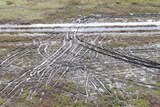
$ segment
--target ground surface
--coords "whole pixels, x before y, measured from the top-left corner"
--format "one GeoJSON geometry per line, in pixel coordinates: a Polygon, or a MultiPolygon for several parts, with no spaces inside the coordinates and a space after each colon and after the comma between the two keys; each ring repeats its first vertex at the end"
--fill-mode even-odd
{"type": "MultiPolygon", "coordinates": [[[[102,33],[81,33],[69,32],[68,34],[64,33],[13,33],[0,33],[0,106],[5,107],[160,107],[160,71],[159,67],[160,59],[160,33],[145,34],[139,33],[114,34],[102,33]],[[75,34],[78,39],[73,40],[75,34]]],[[[44,23],[53,23],[74,22],[78,23],[101,22],[141,22],[146,21],[151,22],[156,21],[160,21],[160,0],[0,0],[0,24],[21,24],[44,23]]]]}
{"type": "MultiPolygon", "coordinates": [[[[160,91],[159,69],[140,65],[135,63],[131,63],[114,58],[110,56],[99,53],[89,49],[86,44],[79,44],[79,42],[70,42],[65,33],[55,34],[29,34],[1,34],[1,38],[3,38],[0,45],[0,55],[1,67],[0,71],[1,87],[1,94],[0,103],[7,107],[45,107],[62,107],[66,106],[71,107],[97,107],[110,107],[114,106],[121,107],[127,106],[136,107],[159,107],[160,103],[160,96],[159,89],[160,91]],[[12,36],[12,40],[8,38],[12,36]],[[45,62],[46,58],[48,62],[45,62]]],[[[126,35],[118,34],[95,34],[89,33],[87,34],[79,33],[75,35],[86,43],[98,46],[108,51],[117,52],[130,57],[136,56],[160,63],[160,34],[135,34],[137,35],[131,34],[126,35]]],[[[68,34],[69,38],[76,34],[72,33],[68,34]]],[[[104,51],[100,50],[98,51],[102,52],[104,51]]]]}
{"type": "Polygon", "coordinates": [[[78,18],[82,16],[88,16],[96,14],[103,14],[104,16],[113,17],[118,17],[116,16],[125,17],[130,17],[133,13],[137,17],[148,17],[157,16],[158,13],[159,15],[160,7],[160,1],[158,0],[1,0],[0,3],[0,22],[3,23],[15,23],[19,24],[40,23],[58,23],[72,21],[74,20],[71,18],[78,18]],[[147,14],[145,13],[150,13],[148,16],[142,14],[147,14]]]}

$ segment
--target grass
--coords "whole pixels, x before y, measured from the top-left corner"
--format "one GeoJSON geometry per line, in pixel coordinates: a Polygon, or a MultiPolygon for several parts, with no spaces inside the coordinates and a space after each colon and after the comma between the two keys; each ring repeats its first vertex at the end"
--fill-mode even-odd
{"type": "Polygon", "coordinates": [[[4,98],[0,97],[0,105],[2,105],[6,100],[4,98]]]}
{"type": "Polygon", "coordinates": [[[156,36],[118,36],[114,37],[109,37],[104,40],[106,41],[110,41],[106,43],[106,47],[114,48],[121,47],[136,46],[141,46],[149,44],[153,44],[160,43],[160,37],[156,36]]]}
{"type": "Polygon", "coordinates": [[[160,82],[157,82],[153,85],[160,86],[160,82]]]}
{"type": "Polygon", "coordinates": [[[160,90],[156,90],[155,92],[154,90],[154,94],[160,97],[160,90]]]}
{"type": "Polygon", "coordinates": [[[0,18],[1,22],[13,21],[36,22],[52,23],[54,22],[67,21],[71,19],[69,18],[75,18],[79,16],[80,15],[89,15],[95,13],[111,14],[120,15],[130,13],[151,13],[149,12],[159,13],[160,9],[159,7],[160,5],[160,1],[158,0],[45,0],[1,0],[0,3],[0,18]]]}
{"type": "Polygon", "coordinates": [[[138,87],[133,86],[135,87],[128,87],[130,86],[126,87],[125,91],[128,92],[134,92],[139,89],[138,88],[138,87]]]}
{"type": "Polygon", "coordinates": [[[134,105],[137,107],[149,107],[149,103],[150,104],[148,100],[142,99],[138,99],[134,101],[134,105]]]}
{"type": "Polygon", "coordinates": [[[158,98],[159,100],[160,98],[160,90],[152,90],[151,95],[158,98]]]}
{"type": "Polygon", "coordinates": [[[24,37],[20,36],[19,37],[15,36],[1,36],[0,34],[0,43],[7,42],[17,42],[28,41],[32,41],[32,39],[28,37],[24,37]]]}
{"type": "MultiPolygon", "coordinates": [[[[43,101],[39,101],[39,99],[41,95],[42,92],[37,92],[37,93],[33,95],[32,100],[26,100],[27,96],[29,95],[29,91],[28,89],[24,90],[24,91],[21,97],[11,106],[8,107],[93,107],[93,104],[91,102],[85,103],[84,100],[80,99],[79,100],[75,102],[75,99],[73,97],[66,93],[62,90],[59,87],[58,89],[48,86],[48,88],[46,88],[42,91],[45,92],[50,91],[53,93],[47,93],[42,97],[44,98],[43,101]]],[[[67,82],[68,87],[72,87],[71,88],[75,87],[75,84],[69,82],[69,83],[67,82]]],[[[61,88],[65,88],[67,86],[63,86],[62,84],[61,88]]],[[[42,83],[41,86],[46,85],[42,83]]]]}

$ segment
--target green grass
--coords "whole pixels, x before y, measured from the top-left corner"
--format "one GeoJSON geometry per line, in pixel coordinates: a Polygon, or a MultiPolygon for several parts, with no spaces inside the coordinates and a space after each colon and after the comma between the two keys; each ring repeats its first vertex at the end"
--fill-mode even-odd
{"type": "Polygon", "coordinates": [[[0,34],[0,43],[5,42],[17,42],[28,41],[32,41],[32,39],[28,37],[24,37],[20,36],[22,37],[10,36],[1,36],[0,34]]]}
{"type": "Polygon", "coordinates": [[[107,47],[112,48],[122,47],[135,46],[142,46],[148,44],[153,44],[160,43],[160,37],[156,36],[118,36],[114,37],[110,37],[106,38],[106,40],[104,41],[112,40],[108,43],[106,43],[106,47],[109,48],[107,47]]]}
{"type": "Polygon", "coordinates": [[[0,97],[0,105],[2,105],[6,100],[4,98],[0,97]]]}
{"type": "Polygon", "coordinates": [[[159,5],[160,7],[160,1],[158,0],[0,0],[0,21],[16,21],[41,22],[47,23],[63,21],[67,21],[71,18],[75,18],[79,16],[80,15],[89,15],[95,13],[111,14],[120,15],[130,13],[130,12],[135,13],[147,13],[151,12],[158,13],[160,10],[159,5]]]}
{"type": "Polygon", "coordinates": [[[134,87],[136,86],[132,87],[128,86],[129,87],[126,87],[125,91],[130,92],[134,92],[139,89],[137,88],[139,87],[134,87]]]}
{"type": "Polygon", "coordinates": [[[160,90],[152,90],[151,95],[160,99],[160,90]]]}
{"type": "Polygon", "coordinates": [[[153,85],[160,86],[160,82],[157,82],[153,85]]]}
{"type": "Polygon", "coordinates": [[[155,95],[160,96],[160,90],[156,90],[155,92],[154,90],[155,95]]]}
{"type": "Polygon", "coordinates": [[[135,106],[138,107],[149,107],[149,101],[144,99],[138,99],[134,101],[135,106]]]}
{"type": "MultiPolygon", "coordinates": [[[[89,101],[86,104],[85,102],[82,98],[78,98],[78,99],[75,103],[75,99],[74,96],[71,95],[67,93],[62,90],[61,89],[61,88],[65,90],[68,90],[73,91],[68,88],[75,88],[76,84],[75,84],[71,82],[65,82],[65,84],[60,86],[62,87],[60,88],[56,88],[48,85],[46,88],[42,89],[42,92],[38,92],[34,94],[33,95],[32,99],[30,100],[26,100],[27,96],[28,96],[30,91],[29,89],[25,89],[21,96],[14,102],[12,106],[8,106],[11,107],[93,107],[93,103],[89,101]],[[41,101],[39,101],[40,96],[41,98],[41,93],[43,92],[47,92],[50,91],[50,93],[45,93],[44,97],[43,95],[43,100],[41,101]]],[[[41,87],[45,85],[44,83],[40,83],[40,85],[41,87]]]]}

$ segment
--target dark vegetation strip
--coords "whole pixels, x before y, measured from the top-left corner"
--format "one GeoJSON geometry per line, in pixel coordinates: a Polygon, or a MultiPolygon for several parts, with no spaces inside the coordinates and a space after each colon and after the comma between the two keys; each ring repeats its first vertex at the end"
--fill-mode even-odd
{"type": "Polygon", "coordinates": [[[31,41],[33,40],[29,37],[22,37],[18,36],[20,37],[14,36],[16,37],[12,36],[1,36],[0,34],[0,42],[13,42],[26,41],[31,41]]]}

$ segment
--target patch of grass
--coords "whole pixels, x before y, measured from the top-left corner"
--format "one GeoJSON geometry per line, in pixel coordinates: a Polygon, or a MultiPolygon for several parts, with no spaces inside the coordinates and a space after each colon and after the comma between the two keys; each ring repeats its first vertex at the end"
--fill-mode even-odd
{"type": "Polygon", "coordinates": [[[33,22],[36,20],[47,23],[61,21],[66,21],[72,18],[78,17],[80,15],[84,16],[85,15],[89,15],[95,13],[101,13],[105,14],[112,13],[119,15],[120,15],[132,12],[133,13],[147,13],[152,12],[156,13],[160,11],[159,4],[160,6],[160,1],[158,0],[120,0],[122,1],[116,0],[67,0],[45,0],[47,1],[42,0],[36,1],[38,0],[2,0],[4,1],[0,1],[0,7],[1,5],[0,14],[0,19],[1,21],[5,20],[12,21],[26,21],[33,22]],[[156,5],[158,6],[153,6],[156,5]]]}
{"type": "Polygon", "coordinates": [[[126,87],[125,91],[129,92],[133,92],[139,89],[136,87],[126,87]]]}
{"type": "Polygon", "coordinates": [[[71,89],[76,89],[76,84],[72,83],[73,82],[68,82],[67,85],[68,88],[71,89]]]}
{"type": "Polygon", "coordinates": [[[9,0],[7,2],[6,0],[6,5],[10,5],[14,4],[14,2],[9,0]]]}
{"type": "Polygon", "coordinates": [[[20,36],[21,37],[11,36],[0,36],[0,43],[5,42],[14,42],[27,41],[32,41],[32,39],[28,37],[24,37],[20,36]]]}
{"type": "Polygon", "coordinates": [[[25,89],[21,97],[22,100],[26,99],[29,94],[29,89],[25,89]]]}
{"type": "Polygon", "coordinates": [[[157,82],[153,85],[160,86],[160,82],[157,82]]]}
{"type": "MultiPolygon", "coordinates": [[[[34,94],[31,100],[26,100],[26,99],[29,94],[30,90],[28,89],[24,90],[24,92],[23,92],[21,97],[18,99],[13,107],[22,107],[20,106],[29,107],[94,107],[93,102],[89,101],[86,104],[85,102],[82,98],[78,98],[78,99],[75,103],[75,99],[74,96],[64,92],[63,89],[65,90],[69,90],[68,89],[67,87],[74,88],[75,88],[75,87],[74,83],[64,81],[60,81],[60,82],[64,82],[62,83],[62,85],[59,84],[59,87],[61,86],[61,88],[58,88],[54,87],[55,88],[48,86],[41,91],[34,94]],[[45,92],[45,95],[42,97],[42,92],[45,92]],[[43,98],[42,101],[41,101],[38,99],[43,98]],[[68,85],[66,86],[64,85],[66,84],[68,83],[68,85]],[[63,83],[65,82],[67,83],[63,84],[63,83]],[[50,93],[47,92],[50,91],[50,93]]],[[[43,86],[46,84],[41,83],[41,86],[43,86]]]]}
{"type": "Polygon", "coordinates": [[[68,3],[68,4],[73,6],[81,4],[80,3],[80,1],[78,0],[70,0],[68,3]]]}
{"type": "Polygon", "coordinates": [[[118,1],[117,3],[116,1],[116,4],[120,4],[122,3],[118,1]]]}
{"type": "Polygon", "coordinates": [[[154,89],[153,94],[160,97],[160,90],[155,90],[154,89]]]}
{"type": "Polygon", "coordinates": [[[142,46],[147,44],[160,43],[160,37],[156,36],[118,36],[114,37],[109,37],[104,40],[106,41],[110,41],[106,43],[106,47],[113,48],[121,47],[134,46],[142,46]]]}
{"type": "MultiPolygon", "coordinates": [[[[126,43],[119,43],[117,42],[108,46],[111,48],[124,47],[130,46],[126,43]]],[[[130,43],[130,45],[131,45],[131,44],[130,43]]]]}
{"type": "Polygon", "coordinates": [[[114,107],[124,107],[126,104],[123,102],[126,101],[124,97],[119,93],[117,89],[113,89],[115,90],[112,90],[114,94],[111,96],[111,95],[107,93],[103,93],[103,96],[100,96],[99,100],[101,100],[99,102],[100,106],[105,107],[110,107],[114,105],[114,107]]]}
{"type": "Polygon", "coordinates": [[[138,100],[134,100],[134,105],[137,107],[149,107],[149,103],[150,104],[148,100],[142,99],[136,99],[138,100]]]}
{"type": "Polygon", "coordinates": [[[82,100],[78,100],[77,102],[74,102],[72,98],[67,95],[63,94],[59,94],[55,93],[51,96],[50,97],[46,97],[42,102],[38,102],[38,105],[34,107],[93,107],[93,103],[92,105],[91,102],[86,103],[82,100]]]}
{"type": "Polygon", "coordinates": [[[34,93],[31,100],[27,100],[26,98],[27,98],[29,94],[29,90],[27,89],[25,89],[22,95],[23,96],[19,96],[21,97],[16,101],[17,102],[13,104],[14,106],[12,107],[33,107],[37,106],[39,102],[39,98],[37,94],[38,93],[34,93]]]}
{"type": "Polygon", "coordinates": [[[4,98],[0,97],[0,105],[2,105],[6,100],[4,98]]]}

